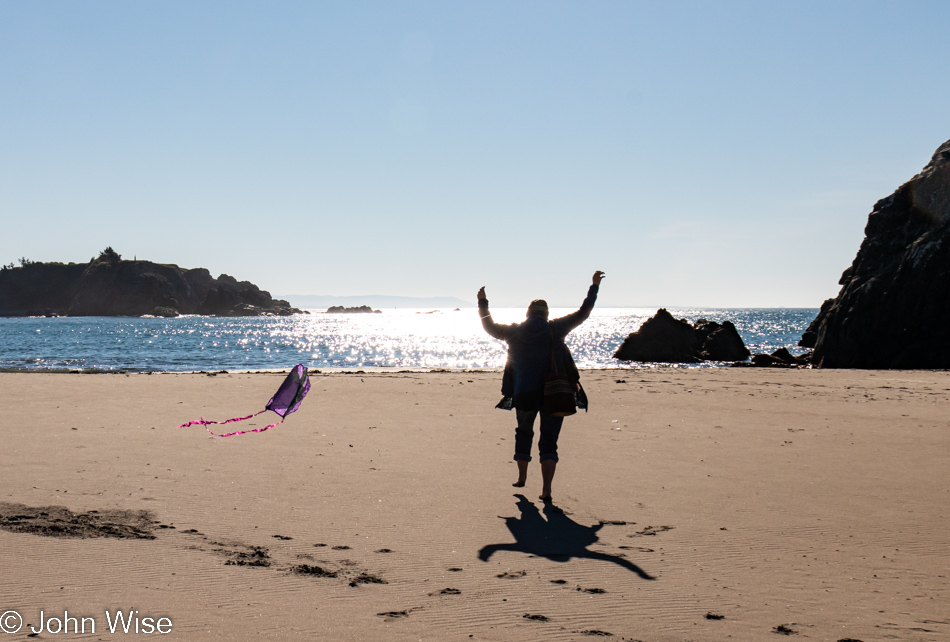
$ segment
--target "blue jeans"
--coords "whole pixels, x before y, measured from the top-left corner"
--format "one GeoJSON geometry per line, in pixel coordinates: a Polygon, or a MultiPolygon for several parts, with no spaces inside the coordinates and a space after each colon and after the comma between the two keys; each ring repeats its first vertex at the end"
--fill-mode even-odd
{"type": "MultiPolygon", "coordinates": [[[[531,461],[531,451],[534,434],[533,426],[539,410],[522,410],[516,408],[517,425],[515,437],[515,448],[514,461],[531,461]]],[[[540,410],[540,435],[538,444],[540,460],[552,459],[558,462],[557,447],[557,442],[562,425],[563,417],[553,417],[540,410]]]]}

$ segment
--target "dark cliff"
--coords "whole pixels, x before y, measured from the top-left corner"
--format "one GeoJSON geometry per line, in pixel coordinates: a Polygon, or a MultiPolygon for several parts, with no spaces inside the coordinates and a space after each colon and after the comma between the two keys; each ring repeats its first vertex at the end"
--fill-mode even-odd
{"type": "Polygon", "coordinates": [[[126,261],[109,249],[87,264],[27,263],[18,268],[7,266],[0,270],[0,316],[53,315],[76,316],[140,316],[144,315],[175,316],[182,314],[229,316],[287,315],[302,312],[285,301],[273,299],[269,293],[246,281],[239,282],[226,274],[214,279],[206,269],[184,269],[172,264],[159,264],[147,261],[126,261]]]}
{"type": "Polygon", "coordinates": [[[874,206],[865,229],[865,238],[852,265],[843,274],[839,282],[842,287],[837,297],[825,303],[803,340],[804,345],[814,342],[813,363],[823,367],[848,368],[950,368],[950,196],[950,144],[949,140],[938,148],[932,159],[920,173],[874,206]]]}

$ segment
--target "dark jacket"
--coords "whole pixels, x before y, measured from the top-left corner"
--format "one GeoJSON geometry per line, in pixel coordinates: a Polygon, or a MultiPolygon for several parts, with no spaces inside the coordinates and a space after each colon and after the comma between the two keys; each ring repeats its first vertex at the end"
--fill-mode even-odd
{"type": "Polygon", "coordinates": [[[552,369],[552,352],[554,365],[576,383],[579,379],[579,374],[569,350],[564,342],[565,336],[589,317],[596,301],[599,285],[591,285],[586,298],[578,310],[566,316],[551,320],[547,320],[540,316],[529,316],[524,322],[505,325],[495,323],[491,318],[487,299],[479,300],[479,311],[483,327],[488,334],[508,343],[508,355],[502,382],[502,393],[504,398],[498,407],[509,408],[513,405],[518,408],[529,410],[539,410],[542,401],[545,375],[552,369]]]}

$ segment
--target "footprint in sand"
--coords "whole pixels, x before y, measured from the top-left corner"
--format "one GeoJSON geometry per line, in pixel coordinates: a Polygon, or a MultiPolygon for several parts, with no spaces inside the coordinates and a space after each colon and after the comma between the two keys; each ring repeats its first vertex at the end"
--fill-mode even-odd
{"type": "Polygon", "coordinates": [[[366,572],[362,572],[348,583],[350,587],[356,587],[362,584],[388,584],[388,582],[379,577],[366,572]]]}
{"type": "Polygon", "coordinates": [[[330,571],[321,567],[316,565],[301,564],[291,567],[290,571],[297,574],[324,577],[335,578],[339,575],[337,571],[330,571]]]}
{"type": "Polygon", "coordinates": [[[539,614],[531,614],[525,613],[522,618],[536,621],[547,622],[551,620],[547,617],[539,614]]]}
{"type": "Polygon", "coordinates": [[[635,551],[650,553],[655,552],[655,549],[648,548],[644,547],[638,547],[624,546],[622,545],[617,547],[620,549],[627,550],[637,550],[635,551]]]}
{"type": "Polygon", "coordinates": [[[496,577],[504,579],[514,579],[523,577],[526,575],[526,571],[522,570],[517,572],[511,573],[513,572],[507,572],[499,574],[496,577]]]}
{"type": "Polygon", "coordinates": [[[16,533],[28,533],[40,536],[83,539],[103,537],[125,539],[155,539],[153,528],[175,528],[157,523],[150,511],[126,511],[122,510],[106,511],[93,510],[85,513],[75,513],[62,506],[31,507],[23,504],[0,502],[0,529],[16,533]]]}
{"type": "Polygon", "coordinates": [[[217,549],[214,551],[229,557],[224,565],[230,565],[256,567],[267,567],[271,566],[271,559],[267,548],[259,546],[249,546],[237,544],[228,547],[217,549]]]}
{"type": "Polygon", "coordinates": [[[669,531],[674,529],[674,526],[665,525],[660,526],[648,526],[634,534],[627,536],[630,537],[654,536],[659,533],[669,531]]]}
{"type": "MultiPolygon", "coordinates": [[[[461,595],[461,590],[454,588],[446,588],[439,591],[438,595],[457,595],[461,595]]],[[[436,593],[430,593],[427,595],[432,596],[437,595],[436,593]]]]}
{"type": "Polygon", "coordinates": [[[352,567],[357,564],[348,560],[344,560],[340,563],[349,568],[332,569],[313,564],[298,564],[290,567],[289,571],[295,574],[313,577],[334,578],[340,578],[347,582],[350,587],[357,587],[364,584],[389,584],[386,580],[378,576],[365,571],[358,571],[352,567]]]}

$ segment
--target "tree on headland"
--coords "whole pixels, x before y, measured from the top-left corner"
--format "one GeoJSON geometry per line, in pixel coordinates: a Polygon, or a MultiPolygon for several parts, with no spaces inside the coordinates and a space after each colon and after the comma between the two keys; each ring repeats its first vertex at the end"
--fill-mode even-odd
{"type": "Polygon", "coordinates": [[[104,250],[100,252],[99,257],[95,260],[100,261],[104,261],[114,265],[121,260],[121,256],[110,246],[107,246],[104,250]]]}

